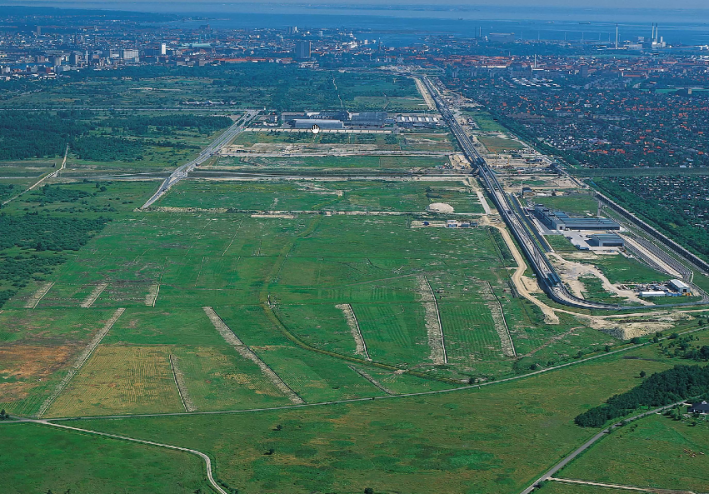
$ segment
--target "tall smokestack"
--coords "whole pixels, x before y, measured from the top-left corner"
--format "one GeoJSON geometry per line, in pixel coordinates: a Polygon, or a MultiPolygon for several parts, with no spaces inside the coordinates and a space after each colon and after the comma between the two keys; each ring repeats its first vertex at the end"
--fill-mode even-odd
{"type": "Polygon", "coordinates": [[[618,47],[618,40],[619,34],[618,30],[618,26],[616,23],[616,27],[615,44],[615,48],[617,51],[618,47]]]}

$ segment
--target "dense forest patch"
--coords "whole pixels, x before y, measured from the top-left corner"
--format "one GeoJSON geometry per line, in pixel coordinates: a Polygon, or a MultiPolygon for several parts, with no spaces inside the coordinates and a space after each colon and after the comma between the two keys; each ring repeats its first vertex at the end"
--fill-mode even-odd
{"type": "Polygon", "coordinates": [[[709,366],[687,366],[679,365],[666,371],[654,374],[648,378],[640,385],[625,393],[613,396],[602,405],[591,409],[579,415],[575,419],[576,424],[583,427],[599,427],[603,425],[609,420],[621,417],[641,407],[658,407],[666,405],[682,400],[698,397],[709,393],[709,366]]]}

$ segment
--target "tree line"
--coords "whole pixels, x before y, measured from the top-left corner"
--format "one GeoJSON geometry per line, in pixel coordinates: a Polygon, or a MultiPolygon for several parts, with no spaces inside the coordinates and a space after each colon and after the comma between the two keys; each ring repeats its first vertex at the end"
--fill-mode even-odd
{"type": "Polygon", "coordinates": [[[659,407],[683,400],[706,395],[709,391],[709,366],[694,366],[678,365],[673,368],[662,372],[653,374],[640,385],[626,392],[609,398],[606,403],[591,409],[579,415],[574,419],[576,424],[582,427],[601,427],[609,420],[621,417],[641,407],[659,407]]]}
{"type": "Polygon", "coordinates": [[[183,114],[159,116],[113,116],[101,119],[97,113],[86,111],[35,112],[18,112],[0,111],[0,154],[3,160],[17,160],[61,156],[69,144],[72,152],[82,159],[97,161],[128,161],[142,159],[146,146],[172,147],[182,149],[195,147],[182,142],[163,139],[159,141],[151,140],[129,139],[120,135],[139,136],[169,136],[179,129],[192,129],[202,134],[207,135],[230,126],[232,122],[230,118],[222,116],[206,116],[183,114]],[[97,132],[103,135],[92,135],[97,132]]]}
{"type": "Polygon", "coordinates": [[[77,250],[87,242],[93,234],[101,230],[109,220],[104,218],[93,219],[52,217],[35,213],[30,213],[23,216],[9,216],[3,213],[0,217],[0,285],[0,307],[31,280],[38,280],[51,273],[54,267],[65,262],[66,258],[60,252],[67,250],[77,250]],[[6,250],[17,247],[23,250],[19,252],[6,250]]]}

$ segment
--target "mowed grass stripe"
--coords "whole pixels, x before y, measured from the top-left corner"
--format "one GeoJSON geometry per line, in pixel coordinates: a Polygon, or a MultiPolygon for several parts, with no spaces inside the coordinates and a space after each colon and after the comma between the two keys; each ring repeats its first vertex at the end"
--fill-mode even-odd
{"type": "Polygon", "coordinates": [[[482,359],[498,359],[502,354],[499,337],[496,331],[489,309],[481,303],[462,303],[440,302],[441,317],[446,327],[446,342],[451,362],[466,363],[482,359]]]}
{"type": "Polygon", "coordinates": [[[370,355],[374,360],[397,365],[425,361],[429,356],[424,308],[420,303],[400,304],[393,303],[384,305],[380,304],[353,304],[353,309],[357,312],[359,324],[363,337],[368,343],[368,350],[370,355]]]}

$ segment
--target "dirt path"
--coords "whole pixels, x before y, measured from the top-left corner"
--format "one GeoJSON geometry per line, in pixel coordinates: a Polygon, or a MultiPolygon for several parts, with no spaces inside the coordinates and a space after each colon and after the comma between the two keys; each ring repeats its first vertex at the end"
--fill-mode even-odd
{"type": "Polygon", "coordinates": [[[546,324],[559,324],[559,319],[554,309],[540,301],[529,292],[523,278],[525,272],[527,268],[524,258],[517,248],[507,229],[495,224],[490,223],[489,218],[485,216],[481,224],[486,224],[495,228],[500,232],[506,244],[510,250],[517,264],[517,268],[511,277],[516,289],[521,296],[540,308],[544,315],[544,320],[546,324]]]}
{"type": "Polygon", "coordinates": [[[355,314],[350,304],[339,304],[334,307],[342,310],[356,345],[355,353],[364,357],[366,360],[371,361],[370,357],[355,314]]]}
{"type": "Polygon", "coordinates": [[[90,308],[95,302],[104,290],[108,287],[108,283],[101,283],[96,285],[92,291],[80,305],[80,307],[85,308],[90,308]]]}
{"type": "Polygon", "coordinates": [[[480,288],[481,295],[491,313],[495,329],[499,338],[503,354],[507,357],[515,357],[516,353],[509,329],[507,325],[502,306],[493,291],[491,284],[488,282],[483,282],[480,288]]]}
{"type": "Polygon", "coordinates": [[[83,366],[95,350],[102,340],[125,310],[125,308],[120,308],[115,311],[113,315],[89,343],[81,354],[77,358],[70,368],[68,373],[56,387],[52,393],[44,402],[35,417],[41,418],[69,383],[74,376],[83,366]]]}
{"type": "Polygon", "coordinates": [[[445,346],[444,336],[437,302],[433,290],[425,276],[417,275],[418,292],[425,311],[425,324],[427,331],[428,343],[430,350],[430,359],[437,365],[446,364],[448,361],[445,346]]]}
{"type": "Polygon", "coordinates": [[[144,302],[146,306],[154,307],[158,297],[160,288],[160,284],[155,284],[150,286],[149,291],[145,298],[144,302]]]}
{"type": "Polygon", "coordinates": [[[656,494],[696,494],[692,491],[659,489],[655,488],[645,488],[633,486],[614,484],[569,479],[557,478],[552,477],[547,480],[564,483],[575,484],[588,485],[621,490],[627,490],[645,492],[656,494]]]}
{"type": "Polygon", "coordinates": [[[576,458],[613,430],[630,422],[664,411],[684,402],[684,400],[648,411],[647,411],[613,424],[599,432],[587,441],[581,446],[563,459],[538,479],[530,486],[523,490],[521,494],[529,494],[539,487],[539,485],[548,480],[554,480],[553,476],[576,458]]]}
{"type": "Polygon", "coordinates": [[[532,356],[539,351],[540,351],[547,347],[553,343],[560,340],[565,337],[571,335],[575,331],[583,328],[583,326],[577,326],[570,329],[564,333],[552,337],[546,342],[540,346],[526,354],[522,357],[528,357],[532,356]]]}
{"type": "Polygon", "coordinates": [[[174,355],[169,355],[169,359],[174,380],[185,411],[190,412],[195,411],[196,408],[189,395],[183,374],[179,368],[178,363],[178,358],[174,355]]]}
{"type": "Polygon", "coordinates": [[[631,290],[621,290],[611,283],[608,279],[596,266],[569,260],[556,253],[549,253],[549,258],[557,267],[564,280],[567,284],[575,296],[579,298],[585,298],[583,295],[585,288],[580,278],[584,276],[593,276],[599,279],[602,283],[604,290],[611,294],[625,299],[630,302],[634,302],[647,306],[654,306],[656,305],[640,298],[631,290]]]}
{"type": "Polygon", "coordinates": [[[300,397],[264,362],[247,346],[241,341],[216,313],[211,307],[202,307],[214,326],[227,343],[233,346],[242,357],[253,362],[259,367],[261,371],[273,384],[280,391],[294,404],[305,404],[304,400],[300,397]]]}
{"type": "Polygon", "coordinates": [[[7,204],[28,192],[35,189],[48,180],[57,177],[62,170],[65,169],[68,156],[69,146],[67,145],[62,163],[60,168],[42,177],[35,183],[25,190],[14,196],[2,202],[2,206],[7,204]]]}
{"type": "Polygon", "coordinates": [[[47,294],[54,284],[54,282],[49,282],[42,284],[28,300],[25,305],[25,309],[34,309],[45,295],[47,294]]]}

